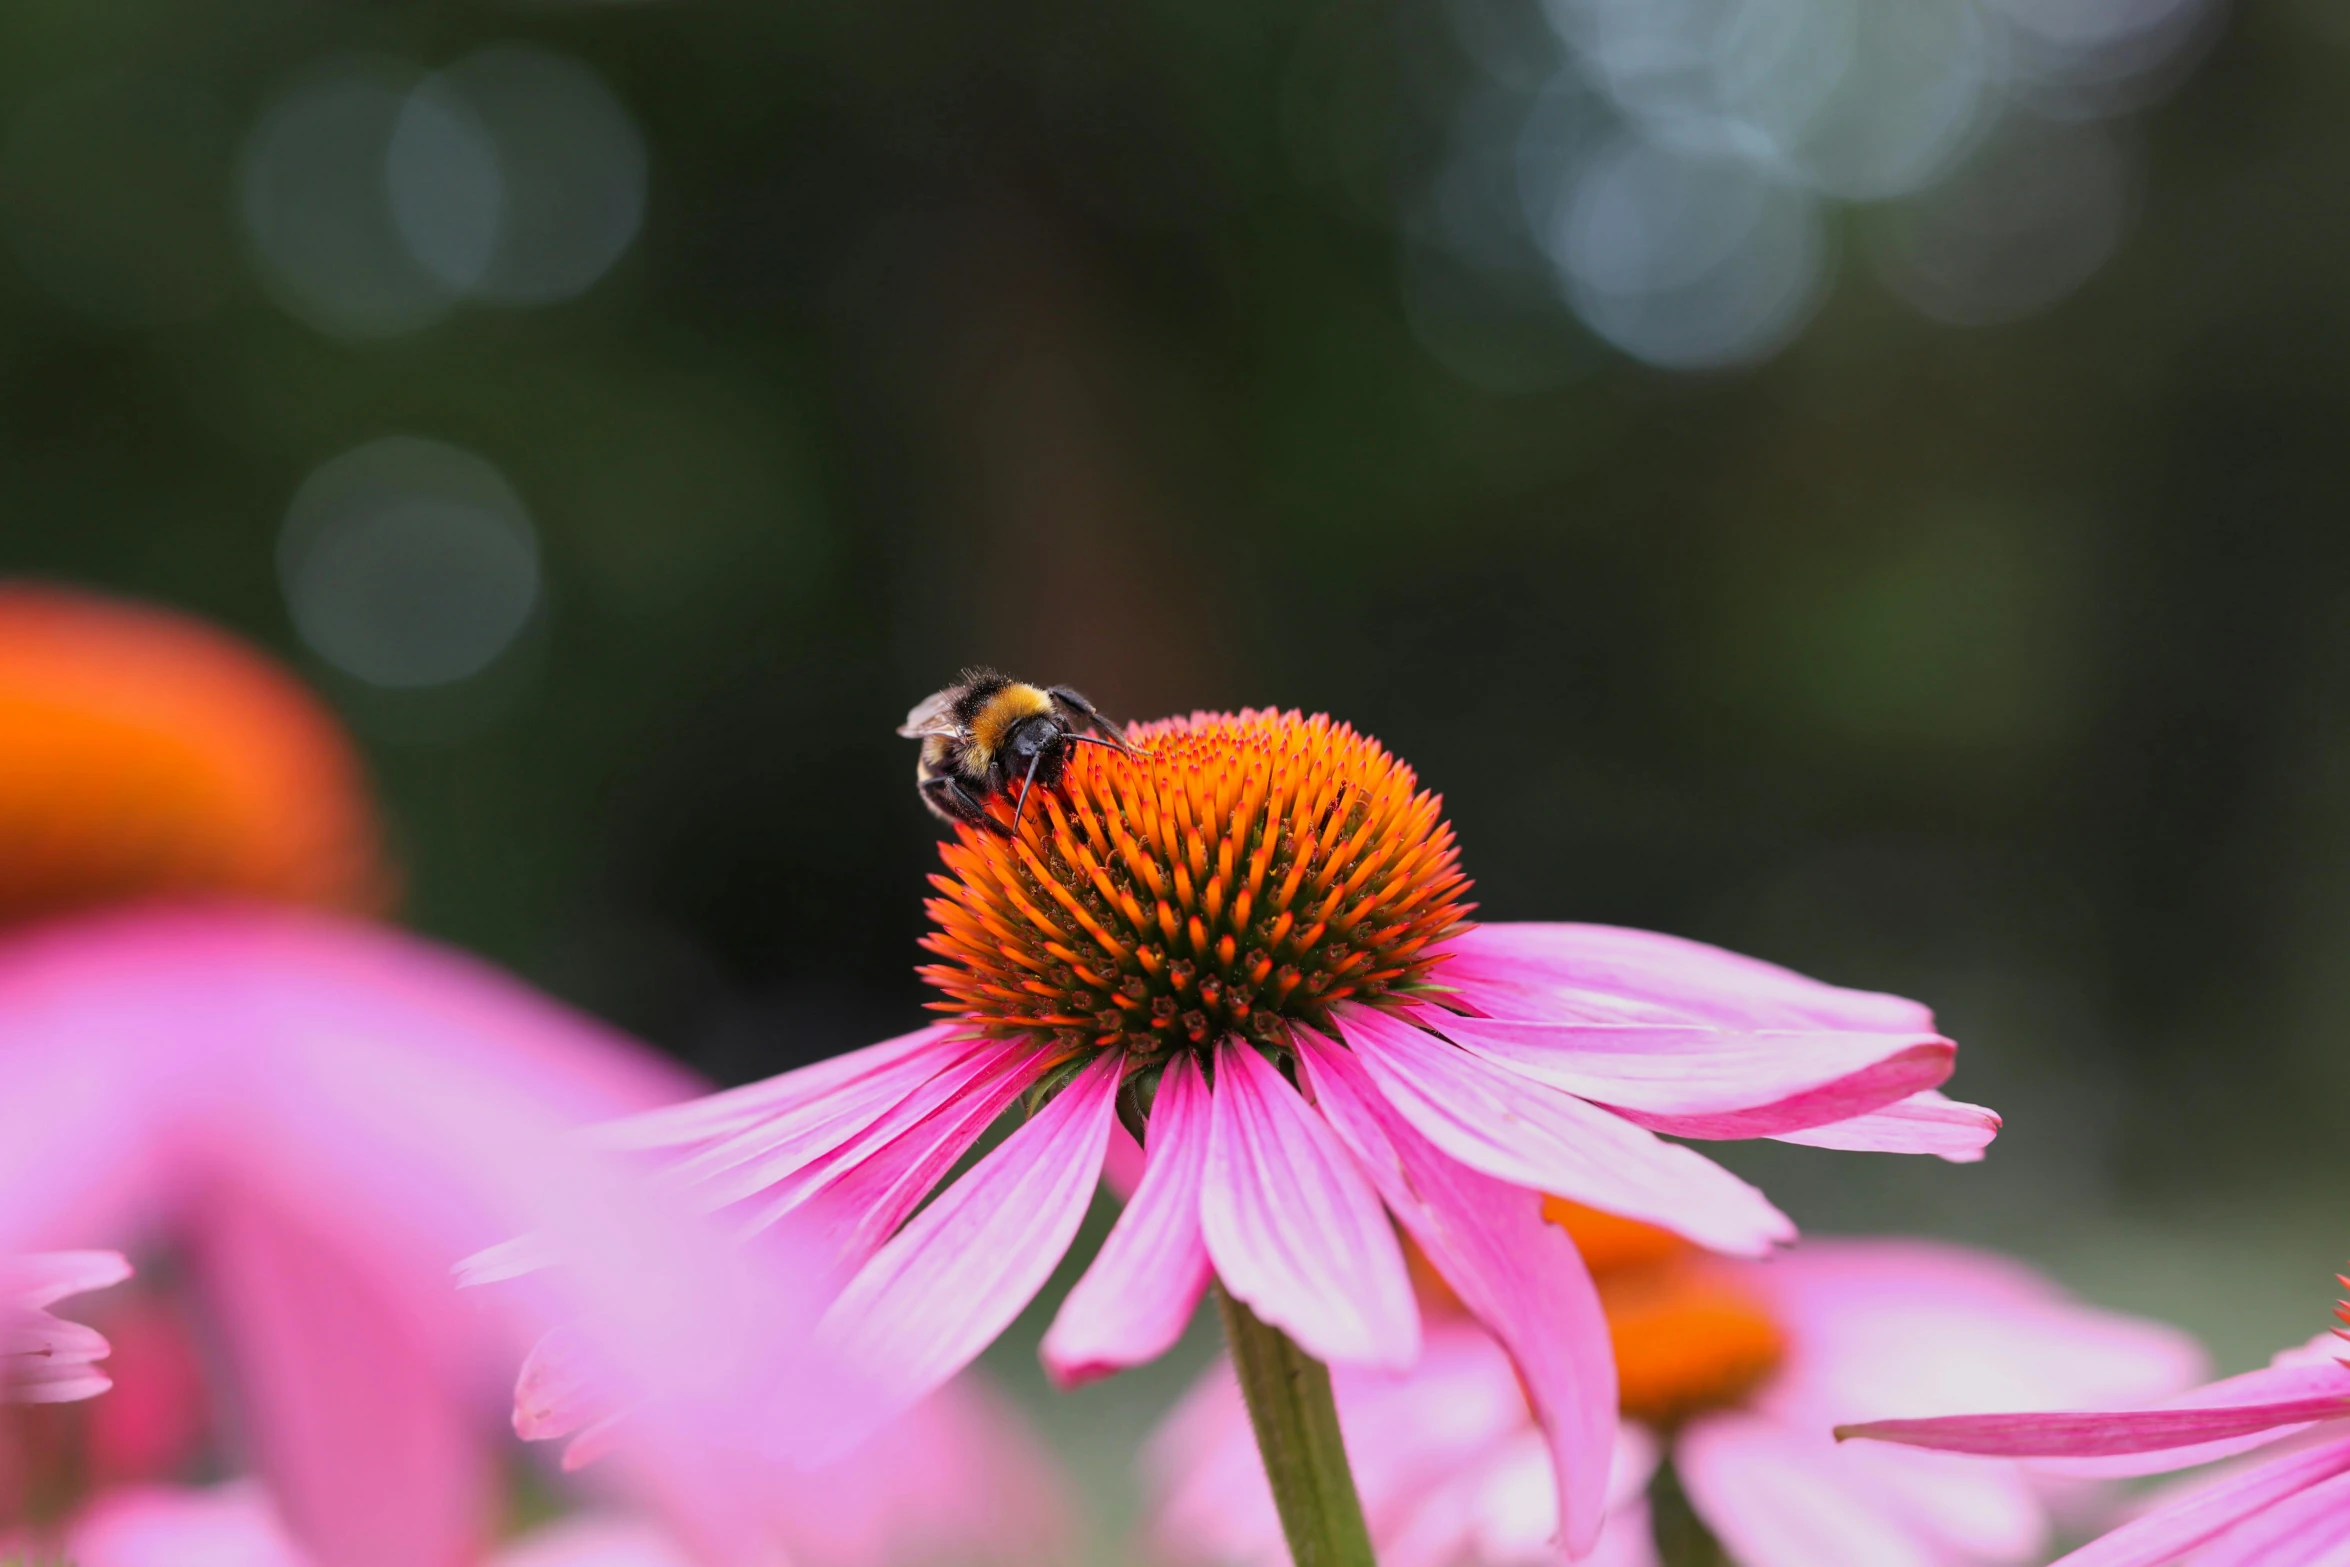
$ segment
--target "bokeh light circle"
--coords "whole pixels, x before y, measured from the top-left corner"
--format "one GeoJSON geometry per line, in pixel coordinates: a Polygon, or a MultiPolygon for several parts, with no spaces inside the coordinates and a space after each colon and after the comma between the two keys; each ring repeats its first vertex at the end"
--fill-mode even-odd
{"type": "Polygon", "coordinates": [[[341,336],[385,336],[416,330],[444,314],[457,292],[418,261],[400,232],[386,198],[386,164],[393,136],[414,87],[414,70],[397,60],[365,57],[332,62],[306,75],[265,114],[247,145],[242,172],[241,213],[268,283],[286,309],[321,330],[341,336]]]}
{"type": "Polygon", "coordinates": [[[1773,353],[1801,329],[1821,299],[1829,270],[1826,234],[1814,197],[1744,160],[1692,153],[1627,134],[1603,148],[1583,167],[1558,217],[1551,248],[1571,303],[1589,327],[1626,352],[1660,366],[1693,369],[1752,363],[1773,353]]]}
{"type": "Polygon", "coordinates": [[[405,106],[389,150],[390,203],[400,230],[419,260],[443,279],[481,299],[515,305],[539,305],[576,297],[598,281],[630,246],[642,223],[647,199],[648,157],[641,134],[628,111],[593,71],[569,57],[523,46],[502,46],[473,53],[420,85],[405,106]]]}
{"type": "Polygon", "coordinates": [[[483,672],[518,639],[538,607],[542,589],[538,542],[527,509],[504,477],[485,460],[448,444],[389,436],[326,462],[305,481],[288,510],[277,551],[281,585],[298,632],[315,652],[344,672],[378,687],[415,688],[449,684],[483,672]]]}

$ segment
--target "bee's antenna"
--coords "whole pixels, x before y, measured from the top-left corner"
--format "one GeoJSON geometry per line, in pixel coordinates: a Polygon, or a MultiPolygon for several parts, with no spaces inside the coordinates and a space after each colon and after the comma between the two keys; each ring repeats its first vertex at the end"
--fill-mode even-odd
{"type": "Polygon", "coordinates": [[[1015,830],[1020,826],[1025,807],[1025,803],[1036,770],[1041,761],[1043,752],[1039,751],[1032,759],[1024,778],[1019,798],[1016,806],[1014,826],[1015,830]]]}
{"type": "Polygon", "coordinates": [[[1063,738],[1070,743],[1091,744],[1118,751],[1129,755],[1138,754],[1133,746],[1110,740],[1072,733],[1065,733],[1063,738]]]}

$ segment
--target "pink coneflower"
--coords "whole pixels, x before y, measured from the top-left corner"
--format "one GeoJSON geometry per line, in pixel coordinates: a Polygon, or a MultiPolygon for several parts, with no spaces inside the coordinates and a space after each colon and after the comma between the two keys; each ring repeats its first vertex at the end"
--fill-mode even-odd
{"type": "MultiPolygon", "coordinates": [[[[659,1057],[466,958],[349,917],[380,908],[393,881],[351,742],[300,684],[247,646],[183,616],[58,589],[0,586],[0,1086],[0,1257],[92,1242],[169,1254],[215,1349],[240,1445],[296,1536],[323,1567],[459,1567],[474,1560],[491,1507],[494,1386],[526,1338],[515,1318],[451,1289],[450,1266],[503,1234],[532,1229],[564,1260],[518,1308],[576,1316],[607,1380],[631,1389],[656,1435],[630,1470],[712,1559],[765,1560],[765,1531],[742,1514],[734,1462],[796,1413],[789,1398],[791,1300],[770,1265],[673,1214],[575,1144],[572,1128],[679,1098],[695,1085],[659,1057]]],[[[35,1521],[51,1529],[81,1497],[42,1495],[35,1521]]]]}
{"type": "MultiPolygon", "coordinates": [[[[1419,1356],[1422,1331],[1395,1226],[1411,1237],[1516,1363],[1551,1445],[1570,1543],[1587,1545],[1600,1526],[1615,1432],[1616,1385],[1600,1303],[1573,1245],[1539,1215],[1544,1192],[1653,1222],[1719,1251],[1761,1255],[1794,1229],[1759,1192],[1694,1151],[1658,1137],[1759,1138],[1972,1157],[1997,1127],[1990,1113],[1939,1098],[1955,1049],[1918,1003],[1832,987],[1750,959],[1663,935],[1582,925],[1474,925],[1451,828],[1407,765],[1331,719],[1253,710],[1141,725],[1134,757],[1088,746],[1058,788],[946,842],[928,945],[943,1021],[895,1040],[615,1128],[614,1145],[676,1151],[672,1179],[758,1228],[788,1222],[827,1236],[844,1282],[819,1337],[887,1388],[872,1418],[934,1389],[974,1357],[1041,1287],[1075,1234],[1119,1122],[1148,1142],[1147,1171],[1097,1259],[1065,1302],[1043,1346],[1051,1374],[1070,1383],[1153,1358],[1175,1339],[1213,1277],[1246,1363],[1314,1405],[1318,1362],[1401,1370],[1419,1356]],[[1013,1103],[1032,1110],[1025,1124],[917,1213],[924,1197],[1013,1103]]],[[[1296,1484],[1343,1490],[1343,1460],[1310,1411],[1292,1410],[1307,1457],[1296,1484]]]]}
{"type": "MultiPolygon", "coordinates": [[[[816,1473],[771,1469],[757,1499],[788,1567],[1045,1567],[1070,1560],[1070,1513],[1057,1468],[1019,1415],[983,1384],[961,1378],[896,1420],[854,1454],[816,1473]]],[[[78,1567],[312,1567],[315,1560],[293,1541],[263,1491],[243,1484],[206,1489],[155,1486],[126,1489],[104,1500],[81,1519],[67,1543],[78,1567]]],[[[700,1567],[701,1560],[675,1534],[646,1518],[592,1511],[543,1528],[489,1557],[489,1567],[700,1567]]]]}
{"type": "Polygon", "coordinates": [[[92,1328],[54,1316],[48,1308],[69,1297],[113,1285],[130,1276],[130,1263],[117,1252],[79,1251],[0,1257],[0,1403],[58,1403],[89,1399],[112,1386],[96,1363],[109,1355],[108,1341],[92,1328]]]}
{"type": "MultiPolygon", "coordinates": [[[[2069,1474],[2138,1475],[2167,1472],[2273,1447],[2266,1460],[2233,1466],[2171,1496],[2125,1525],[2061,1559],[2061,1567],[2329,1567],[2350,1553],[2350,1367],[2342,1360],[2339,1331],[2278,1355],[2269,1367],[2220,1381],[2142,1408],[2117,1408],[2124,1400],[2079,1400],[2075,1411],[1978,1414],[1873,1421],[1841,1427],[1836,1435],[2005,1459],[2071,1460],[2047,1467],[2069,1474]]],[[[1896,1400],[1880,1397],[1875,1407],[1899,1407],[1896,1400]]]]}
{"type": "MultiPolygon", "coordinates": [[[[2184,1335],[2152,1323],[2085,1307],[2012,1261],[1953,1246],[1906,1240],[1813,1241],[1759,1264],[1705,1256],[1663,1230],[1553,1204],[1594,1269],[1613,1339],[1625,1425],[1615,1469],[1616,1499],[1592,1560],[1610,1567],[1651,1567],[1658,1560],[1644,1485],[1659,1454],[1671,1460],[1679,1499],[1743,1567],[1982,1567],[2036,1560],[2050,1533],[2044,1494],[2019,1465],[1963,1466],[1835,1446],[1832,1423],[1888,1395],[1942,1408],[2000,1398],[2023,1402],[2148,1398],[2181,1387],[2200,1371],[2201,1355],[2184,1335]]],[[[1383,1567],[1524,1567],[1556,1561],[1557,1496],[1533,1420],[1504,1356],[1483,1334],[1458,1319],[1434,1331],[1421,1365],[1406,1376],[1349,1370],[1338,1377],[1341,1414],[1383,1567]]],[[[1288,1561],[1229,1368],[1214,1368],[1152,1444],[1153,1543],[1163,1561],[1224,1567],[1281,1567],[1288,1561]]]]}

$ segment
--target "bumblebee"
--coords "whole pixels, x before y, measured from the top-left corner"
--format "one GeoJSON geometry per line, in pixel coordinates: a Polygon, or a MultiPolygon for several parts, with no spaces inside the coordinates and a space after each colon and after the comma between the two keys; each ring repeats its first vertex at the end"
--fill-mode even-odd
{"type": "Polygon", "coordinates": [[[1065,686],[1042,688],[1013,680],[991,669],[966,670],[960,683],[936,693],[915,707],[897,733],[923,741],[917,767],[918,792],[930,810],[944,820],[965,822],[1003,834],[1011,833],[986,810],[990,800],[1017,787],[1014,827],[1020,821],[1030,787],[1041,784],[1048,788],[1058,783],[1074,745],[1095,744],[1130,753],[1134,750],[1122,728],[1099,712],[1085,697],[1065,686]]]}

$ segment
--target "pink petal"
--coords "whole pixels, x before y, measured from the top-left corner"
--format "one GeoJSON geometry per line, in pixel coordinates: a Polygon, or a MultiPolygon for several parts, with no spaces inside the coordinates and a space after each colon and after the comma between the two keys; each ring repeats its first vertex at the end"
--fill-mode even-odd
{"type": "Polygon", "coordinates": [[[593,1422],[579,1431],[564,1448],[560,1466],[564,1473],[577,1472],[621,1450],[628,1434],[626,1412],[618,1412],[593,1422]]]}
{"type": "MultiPolygon", "coordinates": [[[[884,1141],[915,1119],[955,1097],[972,1079],[994,1070],[1007,1050],[1025,1045],[940,1036],[918,1049],[894,1050],[888,1064],[860,1074],[832,1094],[792,1105],[788,1110],[707,1145],[662,1171],[663,1182],[691,1191],[710,1208],[724,1206],[754,1194],[765,1194],[797,1175],[787,1192],[801,1197],[884,1141]]],[[[608,1141],[614,1130],[606,1126],[598,1133],[608,1141]]]]}
{"type": "Polygon", "coordinates": [[[64,1298],[117,1283],[131,1274],[128,1262],[119,1253],[102,1251],[32,1253],[0,1260],[0,1403],[58,1403],[79,1401],[109,1390],[112,1381],[93,1364],[107,1357],[111,1347],[100,1333],[82,1324],[58,1318],[44,1308],[64,1298]]]}
{"type": "Polygon", "coordinates": [[[129,1278],[133,1272],[128,1261],[120,1252],[99,1250],[34,1253],[0,1259],[0,1305],[11,1301],[35,1308],[47,1307],[69,1296],[105,1288],[129,1278]]]}
{"type": "Polygon", "coordinates": [[[1200,1211],[1203,1240],[1224,1287],[1318,1359],[1404,1368],[1420,1351],[1419,1318],[1399,1246],[1377,1196],[1329,1129],[1282,1076],[1251,1047],[1228,1039],[1219,1045],[1200,1211]]]}
{"type": "Polygon", "coordinates": [[[2047,1457],[2097,1457],[2180,1449],[2282,1427],[2350,1417],[2350,1397],[2334,1394],[2260,1404],[2129,1411],[1987,1414],[1908,1420],[1886,1420],[1838,1426],[1838,1439],[1870,1439],[1972,1455],[2016,1458],[2047,1457]]]}
{"type": "Polygon", "coordinates": [[[2193,1567],[2326,1567],[2344,1560],[2344,1547],[2350,1547],[2350,1474],[2338,1474],[2258,1513],[2220,1534],[2193,1557],[2193,1567]]]}
{"type": "Polygon", "coordinates": [[[1359,1160],[1387,1204],[1470,1312],[1502,1343],[1519,1370],[1535,1415],[1548,1437],[1560,1502],[1562,1540],[1571,1553],[1590,1549],[1603,1523],[1616,1426],[1617,1385],[1606,1320],[1582,1258],[1562,1230],[1541,1220],[1539,1195],[1480,1174],[1439,1151],[1387,1103],[1352,1054],[1301,1027],[1293,1031],[1302,1072],[1323,1114],[1359,1160]]]}
{"type": "Polygon", "coordinates": [[[798,1567],[901,1567],[988,1562],[1010,1567],[1036,1567],[1068,1561],[1069,1508],[1058,1469],[1018,1411],[974,1374],[950,1381],[844,1458],[813,1470],[778,1473],[767,1494],[782,1559],[798,1567]]]}
{"type": "MultiPolygon", "coordinates": [[[[1791,1338],[1787,1364],[1760,1397],[1763,1405],[1786,1421],[1823,1434],[1836,1423],[1898,1410],[1907,1416],[1933,1416],[1993,1410],[2138,1407],[2180,1393],[2204,1375],[2205,1358],[2192,1338],[2164,1325],[2090,1307],[2011,1259],[1945,1243],[1898,1239],[1830,1239],[1811,1242],[1744,1275],[1765,1295],[1791,1338]]],[[[1980,1472],[1983,1466],[1941,1466],[1980,1472]]]]}
{"type": "Polygon", "coordinates": [[[678,1544],[653,1525],[634,1519],[575,1514],[540,1528],[515,1541],[490,1560],[491,1567],[695,1567],[692,1559],[678,1544]]]}
{"type": "Polygon", "coordinates": [[[1063,1388],[1155,1358],[1174,1343],[1187,1325],[1210,1278],[1210,1263],[1201,1234],[1200,1193],[1210,1140],[1209,1091],[1193,1058],[1184,1054],[1167,1068],[1154,1102],[1148,1128],[1150,1155],[1131,1199],[1092,1264],[1068,1295],[1040,1347],[1043,1365],[1063,1388]]]}
{"type": "Polygon", "coordinates": [[[763,1230],[813,1200],[820,1211],[816,1226],[830,1233],[833,1252],[847,1271],[861,1266],[1006,1107],[1037,1079],[1046,1062],[1028,1040],[982,1042],[941,1070],[856,1136],[768,1192],[747,1228],[763,1230]]]}
{"type": "Polygon", "coordinates": [[[333,1236],[314,1234],[250,1205],[215,1213],[200,1257],[240,1379],[256,1459],[293,1534],[323,1561],[342,1567],[458,1567],[465,1547],[488,1523],[487,1458],[472,1411],[451,1396],[447,1342],[412,1331],[410,1309],[333,1236]]]}
{"type": "Polygon", "coordinates": [[[549,1331],[532,1347],[517,1378],[512,1422],[516,1435],[523,1441],[555,1440],[568,1436],[605,1414],[604,1393],[597,1388],[582,1349],[574,1340],[574,1330],[560,1327],[549,1331]]]}
{"type": "Polygon", "coordinates": [[[818,1345],[874,1380],[865,1409],[837,1423],[823,1450],[844,1452],[882,1422],[943,1384],[991,1342],[1041,1287],[1069,1246],[1093,1196],[1114,1111],[1121,1061],[1106,1054],[1069,1083],[1048,1105],[909,1222],[849,1283],[818,1326],[818,1345]]]}
{"type": "Polygon", "coordinates": [[[1484,986],[1501,1008],[1495,1016],[1544,1017],[1557,1015],[1562,1006],[1584,1008],[1594,1018],[1670,1017],[1747,1028],[1819,1027],[1844,1032],[1933,1032],[1931,1011],[1904,998],[1831,986],[1784,968],[1713,946],[1655,932],[1599,925],[1507,922],[1481,924],[1448,943],[1452,956],[1437,973],[1444,985],[1484,986]]]}
{"type": "MultiPolygon", "coordinates": [[[[2340,1339],[2330,1332],[2319,1335],[2309,1344],[2279,1353],[2270,1366],[2167,1397],[2067,1400],[2075,1405],[2154,1408],[2205,1407],[2278,1403],[2298,1398],[2332,1396],[2350,1397],[2350,1370],[2334,1357],[2344,1349],[2340,1339]]],[[[2288,1441],[2314,1428],[2311,1423],[2279,1426],[2236,1437],[2156,1452],[2096,1458],[2058,1458],[2035,1461],[2032,1469],[2061,1477],[2111,1478],[2166,1473],[2219,1460],[2288,1441]]]]}
{"type": "Polygon", "coordinates": [[[1711,1249],[1756,1256],[1795,1236],[1794,1226],[1759,1191],[1693,1150],[1669,1144],[1616,1115],[1487,1062],[1417,1027],[1368,1008],[1341,1004],[1336,1013],[1341,1032],[1389,1103],[1446,1154],[1496,1179],[1665,1226],[1711,1249]]]}
{"type": "Polygon", "coordinates": [[[1150,1436],[1141,1463],[1150,1487],[1147,1560],[1171,1563],[1213,1563],[1221,1567],[1289,1567],[1289,1560],[1241,1392],[1227,1361],[1219,1360],[1192,1385],[1150,1436]]]}
{"type": "Polygon", "coordinates": [[[1943,1567],[1943,1553],[1833,1465],[1834,1449],[1763,1418],[1733,1413],[1693,1421],[1674,1445],[1674,1459],[1694,1511],[1743,1567],[1819,1567],[1826,1563],[1866,1563],[1870,1567],[1943,1567]]]}
{"type": "Polygon", "coordinates": [[[1949,1078],[1956,1046],[1936,1035],[1737,1029],[1674,1023],[1573,1023],[1468,1017],[1428,1008],[1421,1021],[1463,1045],[1533,1079],[1613,1108],[1646,1127],[1678,1136],[1723,1139],[1770,1136],[1822,1126],[1884,1108],[1949,1078]]]}
{"type": "MultiPolygon", "coordinates": [[[[619,1150],[687,1147],[731,1137],[759,1125],[777,1125],[813,1107],[823,1112],[846,1103],[868,1102],[867,1088],[876,1076],[902,1084],[909,1060],[932,1059],[959,1029],[959,1024],[941,1023],[788,1071],[768,1079],[603,1123],[587,1134],[597,1145],[619,1150]]],[[[895,1096],[886,1090],[875,1097],[886,1104],[895,1096]]]]}
{"type": "Polygon", "coordinates": [[[796,1295],[778,1276],[735,1285],[740,1250],[579,1146],[572,1128],[647,1106],[680,1089],[675,1068],[475,963],[383,930],[296,915],[226,908],[141,911],[51,924],[0,943],[0,1254],[71,1237],[163,1232],[185,1247],[222,1331],[248,1444],[305,1547],[336,1567],[442,1567],[468,1558],[482,1526],[481,1371],[520,1360],[523,1314],[449,1288],[453,1261],[503,1237],[536,1231],[563,1268],[516,1288],[590,1320],[600,1348],[630,1384],[670,1394],[645,1414],[627,1476],[719,1562],[757,1560],[731,1453],[737,1439],[829,1415],[824,1397],[778,1396],[807,1365],[793,1343],[796,1295]]]}
{"type": "Polygon", "coordinates": [[[1876,1509],[1906,1524],[1917,1536],[1969,1561],[2016,1562],[2045,1560],[2051,1529],[2044,1489],[2023,1466],[1994,1462],[1962,1462],[1928,1452],[1880,1444],[1835,1444],[1824,1424],[1807,1421],[1794,1426],[1791,1433],[1815,1452],[1821,1473],[1876,1509]]]}
{"type": "Polygon", "coordinates": [[[2054,1567],[2160,1567],[2266,1511],[2350,1470],[2350,1442],[2328,1444],[2254,1466],[2198,1490],[2179,1503],[2140,1517],[2062,1559],[2054,1567]]]}
{"type": "Polygon", "coordinates": [[[1103,1182],[1120,1201],[1130,1200],[1139,1185],[1145,1166],[1145,1149],[1121,1123],[1113,1129],[1105,1161],[1103,1182]]]}
{"type": "Polygon", "coordinates": [[[1840,1150],[1931,1155],[1955,1163],[1978,1162],[2003,1125],[1999,1114],[1986,1108],[1950,1099],[1930,1088],[1878,1110],[1824,1126],[1770,1135],[1783,1142],[1840,1150]]]}
{"type": "Polygon", "coordinates": [[[309,1567],[309,1559],[292,1543],[263,1490],[247,1483],[199,1489],[167,1486],[140,1486],[104,1492],[75,1523],[70,1536],[71,1559],[79,1567],[309,1567]]]}

